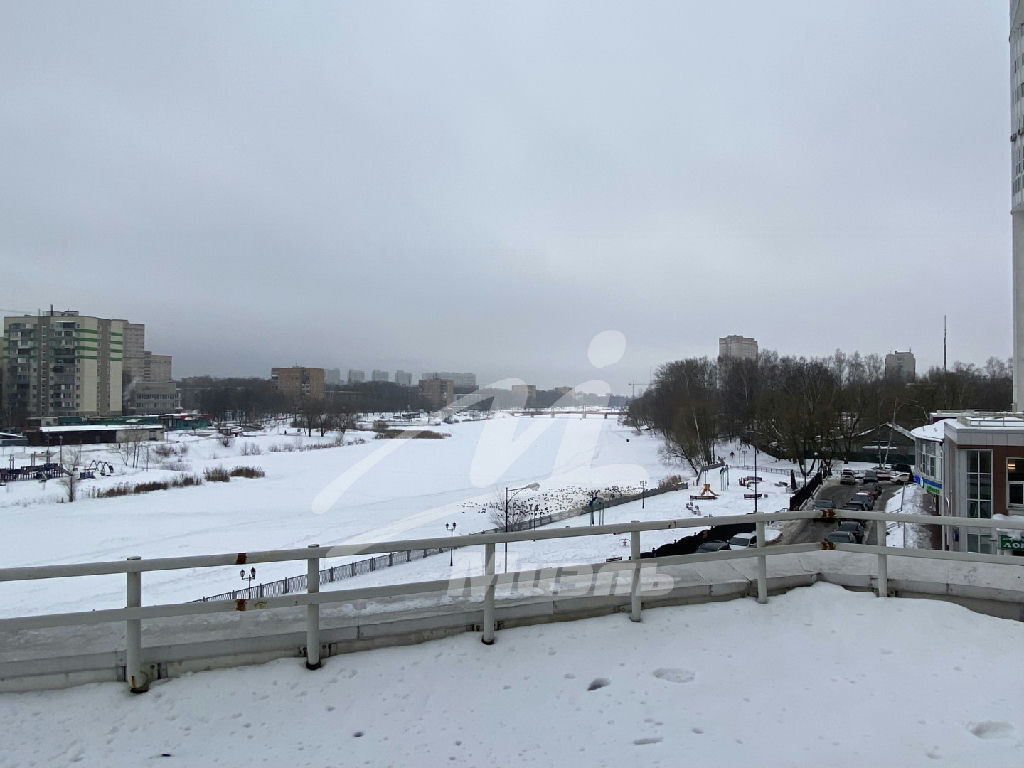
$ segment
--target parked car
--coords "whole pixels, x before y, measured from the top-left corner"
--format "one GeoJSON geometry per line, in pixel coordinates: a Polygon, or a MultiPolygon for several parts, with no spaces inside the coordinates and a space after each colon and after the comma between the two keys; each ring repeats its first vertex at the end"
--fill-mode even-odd
{"type": "Polygon", "coordinates": [[[878,476],[876,471],[872,469],[868,469],[863,471],[863,482],[878,482],[880,478],[878,476]]]}
{"type": "Polygon", "coordinates": [[[858,499],[856,498],[852,498],[845,503],[841,508],[842,510],[857,511],[870,511],[867,500],[862,498],[858,499]]]}
{"type": "Polygon", "coordinates": [[[842,532],[844,531],[852,533],[858,544],[864,541],[865,530],[860,521],[852,520],[846,520],[839,523],[837,531],[842,532]]]}
{"type": "Polygon", "coordinates": [[[903,484],[911,482],[912,476],[910,472],[900,471],[894,471],[892,475],[892,482],[899,483],[903,484]]]}
{"type": "Polygon", "coordinates": [[[813,505],[813,509],[817,511],[830,511],[835,509],[835,504],[834,500],[826,498],[815,498],[813,505]]]}
{"type": "Polygon", "coordinates": [[[857,492],[869,495],[874,501],[883,493],[877,483],[869,483],[867,484],[863,484],[857,492]]]}
{"type": "Polygon", "coordinates": [[[855,474],[853,470],[847,469],[842,469],[840,477],[840,484],[856,484],[857,482],[855,474]]]}
{"type": "Polygon", "coordinates": [[[903,463],[893,463],[891,466],[893,472],[905,472],[912,475],[912,468],[909,464],[903,463]]]}
{"type": "Polygon", "coordinates": [[[859,492],[859,493],[854,494],[850,501],[856,501],[860,500],[864,502],[867,510],[873,510],[875,499],[868,493],[859,492]]]}
{"type": "Polygon", "coordinates": [[[843,543],[854,544],[858,543],[855,538],[853,532],[836,530],[829,533],[825,538],[825,542],[836,543],[843,543]]]}
{"type": "Polygon", "coordinates": [[[704,542],[699,545],[696,551],[698,553],[711,553],[730,549],[730,546],[727,542],[714,540],[704,542]]]}
{"type": "Polygon", "coordinates": [[[890,469],[884,466],[878,466],[873,469],[876,475],[879,482],[885,482],[891,480],[891,473],[890,469]]]}
{"type": "Polygon", "coordinates": [[[758,547],[756,533],[739,533],[728,540],[728,549],[739,549],[754,548],[758,547]]]}

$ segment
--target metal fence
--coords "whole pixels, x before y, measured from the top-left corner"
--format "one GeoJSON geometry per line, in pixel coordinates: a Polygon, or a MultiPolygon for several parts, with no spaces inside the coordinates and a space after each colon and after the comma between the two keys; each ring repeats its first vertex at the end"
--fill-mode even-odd
{"type": "MultiPolygon", "coordinates": [[[[434,548],[398,551],[319,570],[319,584],[325,584],[367,574],[381,569],[422,559],[431,556],[449,552],[452,547],[434,548]]],[[[299,575],[200,598],[194,602],[226,600],[253,599],[278,596],[307,591],[307,574],[299,575]]],[[[508,533],[543,527],[564,520],[592,513],[588,505],[508,524],[508,533]]],[[[601,500],[605,508],[659,495],[688,486],[685,482],[681,485],[647,490],[637,494],[626,494],[613,498],[601,500]]],[[[480,533],[504,533],[505,525],[481,531],[480,533]]]]}

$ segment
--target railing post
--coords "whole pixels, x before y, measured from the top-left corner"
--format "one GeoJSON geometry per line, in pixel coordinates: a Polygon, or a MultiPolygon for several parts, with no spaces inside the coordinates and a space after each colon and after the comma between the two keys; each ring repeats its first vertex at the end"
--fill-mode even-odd
{"type": "MultiPolygon", "coordinates": [[[[311,603],[306,606],[306,668],[310,670],[315,670],[321,668],[320,649],[320,619],[318,603],[311,603]]],[[[314,594],[319,592],[319,557],[312,557],[307,559],[307,594],[314,594]]],[[[319,548],[319,544],[310,544],[309,549],[319,548]]]]}
{"type": "MultiPolygon", "coordinates": [[[[126,624],[126,679],[131,693],[142,693],[147,691],[149,687],[149,678],[142,670],[141,619],[127,619],[126,624]]],[[[127,571],[126,608],[141,608],[141,571],[127,571]]],[[[127,559],[133,561],[141,560],[141,556],[132,556],[127,559]]]]}
{"type": "Polygon", "coordinates": [[[494,644],[495,606],[495,543],[486,543],[485,548],[485,575],[488,580],[485,593],[484,602],[483,635],[481,639],[484,644],[489,645],[494,644]]]}
{"type": "Polygon", "coordinates": [[[766,527],[763,521],[756,522],[756,539],[759,552],[758,556],[757,597],[757,603],[764,604],[768,603],[767,584],[767,557],[764,553],[764,548],[766,544],[766,527]]]}
{"type": "MultiPolygon", "coordinates": [[[[642,607],[640,589],[641,574],[640,541],[640,530],[633,530],[631,533],[631,553],[630,558],[633,563],[631,590],[631,608],[630,619],[634,622],[640,622],[642,619],[642,607]]],[[[635,519],[632,523],[639,523],[635,519]]]]}
{"type": "MultiPolygon", "coordinates": [[[[878,554],[878,597],[888,597],[887,578],[887,554],[878,554]]],[[[886,526],[886,522],[879,520],[876,527],[879,546],[885,547],[887,542],[886,526]]]]}

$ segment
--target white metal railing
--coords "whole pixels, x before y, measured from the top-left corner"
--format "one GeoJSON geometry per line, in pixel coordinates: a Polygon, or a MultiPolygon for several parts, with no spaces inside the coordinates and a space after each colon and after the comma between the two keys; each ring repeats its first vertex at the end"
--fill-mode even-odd
{"type": "MultiPolygon", "coordinates": [[[[547,530],[535,529],[515,532],[470,534],[453,539],[448,537],[262,551],[148,559],[133,557],[121,561],[6,568],[0,569],[0,582],[118,574],[126,574],[126,607],[0,619],[0,630],[27,630],[124,622],[126,630],[125,679],[133,693],[146,690],[150,681],[143,671],[142,621],[261,609],[278,609],[305,606],[306,664],[311,670],[320,666],[320,605],[388,597],[405,597],[444,590],[452,580],[434,581],[320,592],[318,575],[321,559],[352,555],[449,546],[484,546],[484,575],[460,580],[464,588],[483,591],[482,641],[489,645],[495,641],[495,589],[499,582],[550,577],[551,569],[519,571],[501,576],[495,574],[495,547],[497,543],[630,534],[630,560],[600,563],[601,570],[630,572],[630,619],[640,622],[642,605],[640,532],[754,523],[759,543],[765,541],[766,522],[833,519],[840,515],[811,510],[715,517],[687,518],[547,530]],[[171,603],[143,607],[141,573],[297,560],[307,561],[307,592],[254,600],[171,603]]],[[[657,558],[659,564],[757,558],[757,602],[767,603],[767,557],[825,549],[877,554],[878,560],[878,595],[887,596],[887,556],[897,556],[1024,566],[1024,558],[941,551],[891,548],[881,545],[810,543],[791,545],[771,545],[748,549],[657,558]]],[[[1024,519],[987,519],[842,510],[841,518],[875,522],[880,541],[884,542],[886,522],[1024,531],[1024,519]]]]}

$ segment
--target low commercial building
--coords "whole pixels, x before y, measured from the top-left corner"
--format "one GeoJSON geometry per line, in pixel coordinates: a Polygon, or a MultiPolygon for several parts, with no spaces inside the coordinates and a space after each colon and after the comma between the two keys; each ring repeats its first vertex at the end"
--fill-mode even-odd
{"type": "Polygon", "coordinates": [[[935,513],[941,512],[940,501],[943,495],[943,444],[945,437],[945,419],[916,428],[911,431],[914,442],[914,481],[933,500],[931,506],[935,513]]]}
{"type": "Polygon", "coordinates": [[[64,446],[88,444],[111,444],[138,441],[158,441],[164,439],[165,427],[161,424],[82,424],[63,426],[45,426],[27,429],[24,434],[29,446],[64,446]]]}
{"type": "Polygon", "coordinates": [[[178,410],[181,406],[181,397],[176,383],[172,381],[144,382],[130,384],[130,390],[128,394],[129,411],[134,414],[161,414],[168,413],[178,410]]]}
{"type": "Polygon", "coordinates": [[[1009,553],[1021,551],[1019,532],[1001,531],[970,527],[970,519],[990,519],[997,515],[1024,516],[1024,419],[1021,414],[968,413],[943,421],[942,482],[943,514],[965,518],[964,526],[947,527],[943,546],[951,550],[976,553],[1009,553]]]}

